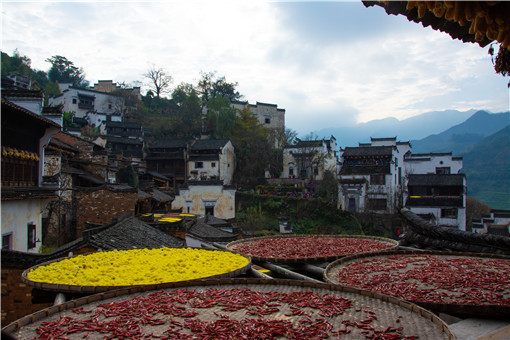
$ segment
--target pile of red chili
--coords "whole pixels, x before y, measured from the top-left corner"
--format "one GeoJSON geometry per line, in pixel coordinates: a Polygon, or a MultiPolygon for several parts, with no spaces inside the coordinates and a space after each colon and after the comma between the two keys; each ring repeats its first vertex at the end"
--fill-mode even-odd
{"type": "Polygon", "coordinates": [[[240,242],[231,246],[231,249],[242,254],[261,257],[282,258],[300,258],[329,257],[342,256],[364,252],[384,250],[395,246],[391,243],[380,240],[367,238],[353,238],[317,235],[311,236],[285,237],[267,237],[240,242]]]}
{"type": "Polygon", "coordinates": [[[441,256],[428,254],[426,255],[396,255],[378,258],[369,258],[351,263],[347,263],[339,269],[336,283],[361,289],[374,291],[412,301],[418,301],[443,304],[447,303],[475,305],[510,305],[510,260],[462,256],[441,256]]]}
{"type": "Polygon", "coordinates": [[[246,288],[210,288],[205,290],[187,289],[179,289],[168,291],[160,291],[122,301],[99,304],[96,309],[88,310],[80,308],[72,310],[76,314],[87,314],[86,318],[66,316],[54,321],[42,322],[36,331],[40,339],[64,339],[70,336],[74,338],[137,339],[155,338],[160,339],[276,339],[280,338],[301,339],[339,337],[352,332],[367,338],[378,339],[416,339],[416,335],[404,336],[404,329],[397,318],[394,325],[380,325],[375,311],[359,308],[355,310],[357,317],[353,320],[344,320],[333,325],[328,318],[339,316],[349,309],[354,308],[351,300],[332,294],[322,294],[310,291],[295,291],[287,293],[270,291],[259,291],[246,288]],[[215,307],[214,318],[208,317],[209,321],[199,317],[200,310],[215,307]],[[284,306],[288,312],[281,315],[284,306]]]}

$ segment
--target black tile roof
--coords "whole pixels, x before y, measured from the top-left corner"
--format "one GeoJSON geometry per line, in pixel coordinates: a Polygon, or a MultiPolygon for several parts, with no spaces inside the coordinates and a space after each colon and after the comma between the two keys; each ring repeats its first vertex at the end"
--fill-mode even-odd
{"type": "Polygon", "coordinates": [[[222,148],[227,144],[229,140],[227,139],[211,139],[207,140],[199,140],[195,142],[192,146],[191,150],[218,150],[222,148]]]}
{"type": "Polygon", "coordinates": [[[187,232],[191,235],[203,240],[217,242],[226,242],[236,240],[237,236],[231,233],[217,228],[205,223],[202,221],[196,221],[195,223],[188,227],[187,232]]]}
{"type": "Polygon", "coordinates": [[[110,121],[105,123],[106,128],[113,127],[128,128],[137,129],[141,129],[141,124],[132,122],[122,122],[110,121]]]}
{"type": "Polygon", "coordinates": [[[343,165],[340,172],[340,175],[360,175],[381,174],[391,174],[390,164],[385,165],[343,165]]]}
{"type": "Polygon", "coordinates": [[[149,148],[184,148],[193,140],[191,139],[166,139],[164,140],[158,140],[151,144],[149,148]]]}
{"type": "Polygon", "coordinates": [[[117,137],[115,136],[107,135],[106,138],[107,142],[110,143],[124,144],[135,145],[142,145],[143,143],[140,139],[136,138],[117,137]]]}
{"type": "MultiPolygon", "coordinates": [[[[42,125],[46,127],[55,127],[62,128],[58,124],[42,116],[32,112],[7,100],[3,98],[1,99],[2,111],[2,118],[6,117],[9,113],[17,116],[21,114],[26,116],[26,119],[31,120],[36,120],[42,125]]],[[[1,122],[4,123],[4,120],[1,122]]]]}
{"type": "Polygon", "coordinates": [[[96,248],[105,250],[122,249],[173,247],[180,247],[184,246],[185,241],[171,236],[141,221],[135,217],[130,217],[96,234],[90,235],[89,244],[96,248]]]}
{"type": "Polygon", "coordinates": [[[156,189],[153,189],[152,196],[153,199],[159,202],[168,202],[173,201],[174,198],[171,196],[164,193],[163,192],[156,189]]]}
{"type": "Polygon", "coordinates": [[[406,202],[406,207],[463,207],[463,197],[446,197],[436,196],[434,197],[409,197],[406,202]]]}
{"type": "Polygon", "coordinates": [[[410,174],[409,177],[408,186],[462,186],[464,183],[465,174],[410,174]]]}
{"type": "Polygon", "coordinates": [[[392,156],[393,146],[371,146],[369,147],[346,147],[343,153],[342,157],[346,158],[347,157],[360,157],[383,156],[392,156]]]}

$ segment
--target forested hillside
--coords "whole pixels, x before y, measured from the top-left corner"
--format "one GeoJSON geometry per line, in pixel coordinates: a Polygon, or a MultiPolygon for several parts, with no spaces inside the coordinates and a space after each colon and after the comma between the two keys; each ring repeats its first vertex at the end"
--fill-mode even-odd
{"type": "Polygon", "coordinates": [[[468,151],[470,147],[484,138],[495,133],[510,123],[510,112],[492,114],[485,111],[478,111],[465,121],[450,128],[438,134],[434,134],[420,140],[412,140],[411,143],[413,147],[413,153],[446,152],[451,152],[455,155],[468,151]]]}
{"type": "Polygon", "coordinates": [[[506,127],[494,134],[483,139],[472,147],[468,152],[461,154],[464,166],[462,172],[466,174],[468,190],[468,196],[472,196],[485,203],[494,209],[510,209],[510,124],[506,127]]]}

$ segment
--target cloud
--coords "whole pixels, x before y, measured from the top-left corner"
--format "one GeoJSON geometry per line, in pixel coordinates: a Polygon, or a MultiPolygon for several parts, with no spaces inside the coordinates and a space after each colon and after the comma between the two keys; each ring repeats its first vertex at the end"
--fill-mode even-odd
{"type": "Polygon", "coordinates": [[[286,110],[287,126],[303,134],[329,126],[340,126],[393,116],[402,119],[431,110],[476,108],[502,111],[509,105],[507,80],[494,73],[488,53],[476,45],[453,40],[447,35],[408,21],[402,16],[387,15],[381,7],[365,8],[361,2],[265,2],[239,1],[196,1],[145,2],[138,1],[116,2],[4,2],[2,12],[2,43],[5,52],[11,53],[15,48],[32,59],[33,68],[47,71],[50,65],[43,60],[57,54],[63,55],[83,69],[91,82],[107,79],[130,82],[144,80],[143,75],[152,64],[166,69],[173,77],[176,85],[182,82],[196,83],[202,72],[215,71],[229,81],[239,83],[238,89],[251,104],[257,101],[276,104],[286,110]]]}

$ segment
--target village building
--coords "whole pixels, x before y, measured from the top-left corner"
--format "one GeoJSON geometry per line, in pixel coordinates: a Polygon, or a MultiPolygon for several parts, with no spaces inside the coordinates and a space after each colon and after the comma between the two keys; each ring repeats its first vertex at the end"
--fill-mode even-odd
{"type": "Polygon", "coordinates": [[[273,140],[273,144],[276,148],[280,147],[281,138],[284,134],[285,130],[285,109],[279,107],[275,104],[257,102],[254,104],[249,104],[248,101],[233,101],[232,106],[238,110],[248,108],[258,120],[259,124],[273,131],[269,137],[273,140]]]}
{"type": "Polygon", "coordinates": [[[472,232],[476,233],[487,234],[491,234],[505,236],[510,236],[510,210],[491,210],[489,215],[483,215],[482,218],[472,221],[472,232]]]}
{"type": "Polygon", "coordinates": [[[404,193],[405,206],[413,212],[426,220],[430,221],[435,224],[440,224],[459,228],[461,230],[466,230],[466,197],[467,187],[465,175],[459,173],[463,166],[462,157],[455,157],[450,153],[439,153],[417,154],[408,153],[404,158],[407,188],[404,193]]]}
{"type": "Polygon", "coordinates": [[[52,136],[60,131],[61,126],[43,117],[41,111],[33,112],[2,98],[1,106],[2,116],[2,151],[1,164],[2,168],[1,193],[2,207],[1,211],[2,223],[2,249],[6,249],[27,252],[38,252],[41,246],[42,230],[42,212],[50,202],[57,197],[56,186],[52,185],[47,186],[43,184],[44,148],[49,142],[52,136]]]}
{"type": "Polygon", "coordinates": [[[227,185],[232,184],[235,163],[234,152],[234,148],[230,140],[223,139],[221,140],[206,139],[195,141],[190,148],[188,164],[188,179],[194,181],[214,181],[219,180],[222,184],[227,185]]]}
{"type": "Polygon", "coordinates": [[[175,188],[177,185],[186,183],[188,172],[188,164],[187,159],[190,145],[193,140],[191,139],[166,139],[153,142],[148,147],[147,154],[145,158],[147,172],[150,172],[159,174],[170,180],[170,185],[175,188]]]}
{"type": "Polygon", "coordinates": [[[283,179],[296,179],[309,181],[321,181],[324,177],[325,171],[330,171],[336,175],[338,160],[336,138],[332,136],[328,139],[314,140],[301,140],[297,138],[295,144],[285,147],[283,151],[283,170],[280,177],[283,179]]]}
{"type": "Polygon", "coordinates": [[[404,207],[433,223],[452,226],[462,230],[466,229],[466,176],[458,173],[462,168],[462,158],[453,156],[449,153],[412,154],[412,149],[410,143],[397,141],[395,136],[391,138],[371,138],[371,143],[360,143],[358,147],[349,147],[340,150],[341,158],[339,197],[342,209],[353,212],[383,214],[389,215],[398,213],[400,209],[404,207]]]}
{"type": "Polygon", "coordinates": [[[187,161],[188,177],[186,184],[179,187],[179,192],[172,204],[172,209],[180,209],[184,212],[192,213],[198,215],[209,215],[224,219],[231,219],[235,218],[235,188],[231,185],[233,178],[235,167],[235,154],[233,144],[228,140],[212,140],[206,139],[194,141],[190,147],[187,161]]]}
{"type": "Polygon", "coordinates": [[[340,149],[341,169],[339,175],[340,184],[339,189],[339,199],[342,209],[354,212],[375,212],[392,214],[397,212],[402,205],[404,183],[403,163],[404,155],[412,149],[409,142],[397,142],[395,138],[371,138],[371,143],[360,143],[358,147],[348,147],[340,149]]]}
{"type": "Polygon", "coordinates": [[[70,84],[59,84],[62,92],[58,95],[50,96],[48,99],[50,106],[57,106],[61,105],[64,112],[74,112],[74,118],[82,118],[86,120],[89,126],[97,128],[101,126],[105,121],[121,121],[125,111],[125,100],[122,96],[93,90],[86,88],[75,87],[70,84]]]}

